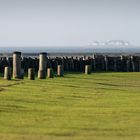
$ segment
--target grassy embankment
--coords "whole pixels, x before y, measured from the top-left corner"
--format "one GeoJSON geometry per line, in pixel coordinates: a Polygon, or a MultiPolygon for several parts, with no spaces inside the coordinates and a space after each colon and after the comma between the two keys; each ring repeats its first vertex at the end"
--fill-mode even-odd
{"type": "Polygon", "coordinates": [[[77,74],[66,74],[64,78],[57,78],[44,80],[40,80],[30,81],[26,78],[24,80],[18,81],[13,80],[9,81],[5,81],[1,76],[0,81],[0,140],[72,140],[140,140],[140,73],[95,73],[91,75],[77,74]]]}

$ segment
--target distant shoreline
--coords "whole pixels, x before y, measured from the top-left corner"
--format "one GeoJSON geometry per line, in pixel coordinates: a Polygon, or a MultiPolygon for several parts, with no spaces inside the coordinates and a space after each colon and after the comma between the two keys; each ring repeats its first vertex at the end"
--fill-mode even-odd
{"type": "MultiPolygon", "coordinates": [[[[77,53],[62,53],[64,52],[60,53],[59,52],[57,53],[47,53],[47,56],[52,58],[55,57],[85,57],[83,56],[89,57],[93,57],[95,55],[101,55],[116,56],[122,56],[120,55],[128,56],[126,55],[140,56],[140,53],[112,53],[114,52],[106,53],[79,53],[81,52],[77,53]]],[[[22,53],[22,56],[25,57],[34,57],[32,58],[37,57],[38,59],[39,54],[40,53],[22,53]]],[[[12,57],[12,53],[0,53],[0,57],[12,57]]]]}
{"type": "Polygon", "coordinates": [[[103,55],[117,56],[124,55],[135,55],[140,56],[140,47],[130,46],[128,47],[124,46],[120,47],[120,46],[113,47],[105,46],[107,47],[95,46],[97,47],[91,46],[82,46],[84,47],[77,46],[73,47],[67,46],[63,47],[0,47],[0,57],[11,57],[13,52],[15,51],[19,51],[22,52],[22,56],[27,57],[38,57],[40,52],[46,52],[48,57],[83,57],[83,56],[92,57],[94,54],[103,55]]]}

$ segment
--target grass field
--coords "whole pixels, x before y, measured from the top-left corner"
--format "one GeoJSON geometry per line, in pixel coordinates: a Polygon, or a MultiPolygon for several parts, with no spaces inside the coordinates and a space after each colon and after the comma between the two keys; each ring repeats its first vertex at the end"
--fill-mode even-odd
{"type": "Polygon", "coordinates": [[[66,74],[64,78],[57,78],[44,80],[40,80],[30,81],[26,78],[24,80],[18,81],[13,80],[9,81],[5,81],[1,76],[0,81],[0,140],[140,140],[140,73],[95,73],[90,75],[78,74],[66,74]]]}

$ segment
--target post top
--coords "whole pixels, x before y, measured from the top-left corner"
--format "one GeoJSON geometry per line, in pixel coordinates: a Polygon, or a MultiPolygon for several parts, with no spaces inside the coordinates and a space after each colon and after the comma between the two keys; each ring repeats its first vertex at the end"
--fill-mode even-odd
{"type": "Polygon", "coordinates": [[[13,53],[13,54],[17,54],[21,55],[21,52],[16,51],[14,52],[13,53]]]}
{"type": "Polygon", "coordinates": [[[47,53],[45,52],[40,52],[40,55],[47,55],[47,53]]]}

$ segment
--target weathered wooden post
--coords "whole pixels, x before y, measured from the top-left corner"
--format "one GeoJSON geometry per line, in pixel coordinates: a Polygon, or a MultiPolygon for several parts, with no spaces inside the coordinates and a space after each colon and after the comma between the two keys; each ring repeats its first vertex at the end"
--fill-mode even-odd
{"type": "Polygon", "coordinates": [[[135,66],[133,56],[130,57],[132,66],[132,72],[135,72],[135,66]]]}
{"type": "Polygon", "coordinates": [[[13,78],[16,79],[21,79],[21,52],[14,52],[13,55],[13,78]]]}
{"type": "Polygon", "coordinates": [[[46,79],[46,65],[47,59],[46,55],[48,55],[44,52],[42,53],[40,53],[39,58],[39,64],[38,77],[40,79],[46,79]]]}
{"type": "Polygon", "coordinates": [[[105,66],[105,71],[108,71],[108,61],[107,56],[104,56],[105,66]]]}
{"type": "Polygon", "coordinates": [[[48,68],[47,71],[47,77],[49,78],[53,78],[54,76],[53,69],[52,68],[48,68]]]}
{"type": "Polygon", "coordinates": [[[5,67],[4,72],[4,79],[7,80],[11,80],[11,68],[9,67],[5,67]]]}
{"type": "Polygon", "coordinates": [[[29,68],[28,71],[28,79],[31,80],[35,80],[35,69],[33,68],[29,68]]]}
{"type": "Polygon", "coordinates": [[[120,67],[120,71],[123,71],[123,62],[124,58],[121,54],[120,59],[120,64],[121,62],[120,67]]]}
{"type": "Polygon", "coordinates": [[[24,76],[25,72],[23,68],[21,70],[21,79],[24,79],[24,76]]]}
{"type": "Polygon", "coordinates": [[[117,59],[118,58],[114,57],[114,71],[117,72],[117,59]]]}
{"type": "Polygon", "coordinates": [[[130,60],[126,60],[126,72],[129,72],[130,70],[130,60]]]}
{"type": "Polygon", "coordinates": [[[62,65],[58,65],[57,68],[57,76],[62,77],[63,77],[63,69],[62,65]]]}
{"type": "Polygon", "coordinates": [[[91,74],[91,65],[85,65],[85,72],[86,76],[87,74],[91,74]]]}

